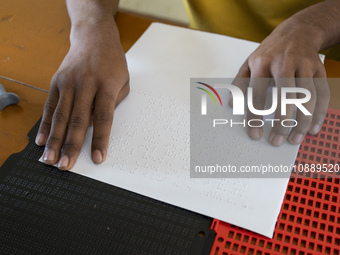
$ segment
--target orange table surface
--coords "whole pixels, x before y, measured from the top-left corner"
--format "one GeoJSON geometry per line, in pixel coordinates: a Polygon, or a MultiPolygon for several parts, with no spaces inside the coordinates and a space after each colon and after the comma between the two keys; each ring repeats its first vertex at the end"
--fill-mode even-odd
{"type": "MultiPolygon", "coordinates": [[[[5,0],[1,2],[0,17],[0,83],[4,85],[8,92],[13,92],[19,95],[21,102],[17,105],[9,106],[0,112],[0,167],[11,154],[22,151],[28,143],[27,133],[42,115],[44,102],[47,98],[51,78],[58,68],[69,48],[69,39],[70,23],[64,1],[55,1],[33,0],[29,1],[17,0],[5,0]]],[[[142,17],[119,12],[116,16],[116,21],[120,30],[122,46],[126,52],[154,20],[142,17]]]]}
{"type": "MultiPolygon", "coordinates": [[[[7,91],[17,93],[21,100],[19,104],[5,108],[0,114],[0,167],[11,154],[22,151],[28,142],[26,135],[42,114],[43,106],[48,94],[49,84],[51,79],[69,49],[69,39],[70,23],[64,1],[25,0],[2,0],[0,13],[0,83],[4,85],[7,91]],[[12,80],[8,80],[1,77],[6,77],[12,80]],[[22,84],[31,85],[29,87],[22,84]]],[[[124,50],[128,50],[154,20],[147,18],[119,12],[116,16],[116,21],[120,30],[121,40],[124,50]]],[[[340,62],[330,60],[326,60],[325,64],[328,77],[340,77],[340,62]]],[[[340,87],[334,80],[330,84],[332,95],[330,107],[340,109],[340,101],[337,97],[340,93],[340,87]]]]}

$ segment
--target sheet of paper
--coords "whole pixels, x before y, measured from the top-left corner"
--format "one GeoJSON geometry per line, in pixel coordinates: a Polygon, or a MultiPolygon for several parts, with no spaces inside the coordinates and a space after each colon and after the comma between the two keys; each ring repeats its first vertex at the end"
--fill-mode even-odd
{"type": "MultiPolygon", "coordinates": [[[[223,36],[160,24],[153,23],[127,54],[127,58],[130,74],[131,93],[116,109],[110,140],[108,156],[106,162],[98,166],[92,163],[90,156],[92,129],[88,132],[79,158],[72,171],[134,192],[239,226],[272,238],[275,224],[279,213],[289,178],[265,179],[204,179],[190,178],[189,166],[190,146],[190,136],[189,89],[191,77],[234,77],[241,65],[258,44],[223,36]]],[[[264,138],[258,145],[259,163],[275,162],[275,159],[283,159],[288,164],[294,163],[298,147],[286,144],[279,148],[274,148],[264,138]]],[[[247,138],[240,146],[231,140],[230,145],[231,150],[239,150],[240,155],[247,146],[254,147],[254,142],[247,138]]]]}

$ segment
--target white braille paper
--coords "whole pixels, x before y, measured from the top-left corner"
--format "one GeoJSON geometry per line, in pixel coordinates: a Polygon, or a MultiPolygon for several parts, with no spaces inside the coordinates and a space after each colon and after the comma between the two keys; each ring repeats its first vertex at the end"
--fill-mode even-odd
{"type": "MultiPolygon", "coordinates": [[[[128,190],[242,227],[271,238],[284,196],[289,178],[274,178],[262,179],[256,178],[212,179],[190,178],[189,164],[190,160],[190,101],[189,95],[190,77],[234,77],[241,65],[258,44],[219,35],[155,23],[153,23],[126,55],[129,67],[131,91],[129,95],[116,109],[110,140],[107,160],[101,165],[93,164],[90,157],[92,129],[87,133],[80,157],[72,171],[128,190]]],[[[270,157],[271,162],[277,158],[289,165],[294,164],[298,146],[285,144],[279,148],[270,146],[264,137],[258,144],[258,162],[265,164],[270,157]]],[[[230,143],[230,150],[238,149],[240,154],[249,146],[254,147],[254,142],[247,138],[241,145],[234,146],[230,143]]],[[[229,129],[231,133],[236,129],[229,129]]]]}

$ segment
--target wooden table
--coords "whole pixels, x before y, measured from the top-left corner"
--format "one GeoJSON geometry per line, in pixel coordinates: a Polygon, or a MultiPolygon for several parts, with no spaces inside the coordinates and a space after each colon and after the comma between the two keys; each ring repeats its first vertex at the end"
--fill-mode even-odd
{"type": "MultiPolygon", "coordinates": [[[[24,149],[28,141],[26,136],[29,131],[42,115],[43,106],[48,94],[50,81],[67,52],[69,47],[69,39],[70,23],[64,1],[26,0],[2,0],[0,13],[0,83],[4,85],[8,91],[18,94],[21,100],[18,105],[8,107],[0,112],[0,167],[9,156],[24,149]],[[9,80],[1,77],[9,78],[9,80]]],[[[124,50],[127,51],[149,26],[153,20],[147,18],[119,12],[116,17],[121,36],[121,40],[124,50]]],[[[325,60],[328,77],[340,77],[340,62],[325,60]]],[[[340,109],[340,101],[335,96],[340,94],[340,86],[332,82],[331,87],[332,95],[330,107],[340,109]]]]}
{"type": "MultiPolygon", "coordinates": [[[[42,115],[44,102],[47,98],[51,78],[58,68],[69,48],[69,39],[70,23],[64,1],[51,1],[37,0],[27,1],[21,0],[17,1],[5,0],[1,2],[0,17],[0,83],[4,85],[7,91],[17,93],[22,101],[17,105],[8,107],[0,112],[0,167],[11,154],[22,151],[28,143],[27,134],[42,115]],[[12,80],[8,80],[1,77],[6,77],[12,80]]],[[[124,50],[127,51],[142,34],[153,20],[124,13],[117,13],[116,20],[121,32],[121,40],[124,50]]]]}

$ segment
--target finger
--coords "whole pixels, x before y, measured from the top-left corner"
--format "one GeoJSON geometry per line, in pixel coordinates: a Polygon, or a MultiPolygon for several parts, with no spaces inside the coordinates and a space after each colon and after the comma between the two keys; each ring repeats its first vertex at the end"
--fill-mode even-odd
{"type": "MultiPolygon", "coordinates": [[[[283,113],[281,105],[281,100],[282,88],[292,88],[296,87],[295,80],[294,78],[275,78],[275,83],[278,90],[278,106],[275,115],[273,123],[273,127],[269,136],[269,141],[272,145],[277,146],[281,146],[285,141],[288,135],[292,125],[292,123],[287,122],[288,119],[293,119],[294,115],[294,104],[288,104],[284,106],[286,111],[287,112],[283,113]]],[[[287,99],[296,99],[296,93],[287,93],[286,96],[287,99]]]]}
{"type": "MultiPolygon", "coordinates": [[[[307,115],[301,111],[302,110],[297,109],[296,116],[297,126],[293,127],[289,135],[287,140],[291,143],[294,144],[300,144],[303,140],[309,128],[312,121],[312,115],[307,115]]],[[[306,89],[310,92],[311,96],[310,100],[301,106],[305,107],[308,112],[312,114],[314,111],[315,106],[316,102],[316,98],[315,87],[314,83],[313,78],[297,78],[296,83],[297,87],[306,89]]],[[[307,96],[302,93],[297,93],[297,97],[298,99],[302,99],[306,97],[307,96]]],[[[308,75],[303,76],[307,77],[308,75]]],[[[312,77],[312,75],[308,76],[312,77]]]]}
{"type": "Polygon", "coordinates": [[[37,145],[41,146],[45,145],[50,132],[52,121],[52,117],[54,113],[56,107],[58,103],[59,93],[57,88],[53,86],[51,86],[51,91],[50,89],[49,95],[45,103],[44,108],[42,119],[37,134],[35,141],[37,145]]]}
{"type": "Polygon", "coordinates": [[[115,107],[116,107],[121,103],[124,98],[126,98],[130,91],[129,79],[119,92],[117,97],[115,107]]]}
{"type": "Polygon", "coordinates": [[[93,103],[95,92],[95,87],[93,81],[87,81],[79,90],[75,96],[74,100],[72,113],[69,119],[67,132],[65,140],[62,148],[62,152],[58,164],[58,168],[62,170],[67,170],[71,169],[74,165],[80,152],[90,121],[92,110],[93,103]]]}
{"type": "Polygon", "coordinates": [[[64,90],[60,92],[60,97],[52,118],[51,130],[46,143],[45,150],[43,155],[43,159],[46,164],[52,165],[56,163],[59,158],[60,152],[63,144],[67,129],[69,119],[72,108],[73,96],[74,96],[71,90],[64,90]]]}
{"type": "MultiPolygon", "coordinates": [[[[246,91],[248,86],[249,86],[250,70],[247,63],[248,59],[241,67],[238,72],[238,73],[232,82],[232,85],[234,85],[241,89],[244,95],[246,95],[246,91]]],[[[231,108],[233,105],[233,98],[231,92],[228,104],[231,108]]]]}
{"type": "MultiPolygon", "coordinates": [[[[251,78],[249,87],[248,92],[249,93],[248,98],[248,110],[247,114],[248,132],[249,137],[254,140],[258,140],[262,138],[263,132],[263,115],[268,115],[262,111],[265,107],[266,100],[269,83],[269,78],[251,78]]],[[[265,75],[263,71],[262,76],[265,75]]]]}
{"type": "Polygon", "coordinates": [[[105,161],[107,154],[107,150],[113,119],[114,112],[116,101],[116,97],[112,93],[108,93],[103,90],[98,92],[96,96],[94,104],[93,121],[93,133],[91,151],[92,149],[92,159],[94,163],[99,164],[105,161]]]}
{"type": "Polygon", "coordinates": [[[256,114],[256,110],[260,110],[260,111],[264,109],[266,100],[269,83],[270,71],[269,73],[270,68],[268,63],[260,58],[253,60],[254,64],[252,66],[251,73],[251,77],[249,87],[249,89],[252,93],[252,95],[247,95],[250,100],[248,105],[247,120],[249,124],[250,124],[250,120],[258,120],[256,121],[251,121],[251,125],[247,127],[249,137],[254,140],[258,140],[262,138],[263,133],[263,129],[262,125],[263,121],[263,115],[256,114]]]}
{"type": "Polygon", "coordinates": [[[317,98],[316,99],[316,103],[314,112],[312,122],[309,129],[309,133],[314,135],[318,133],[320,130],[323,122],[326,116],[329,103],[330,99],[330,91],[326,76],[324,69],[322,69],[318,72],[317,72],[314,78],[314,81],[317,98]]]}

